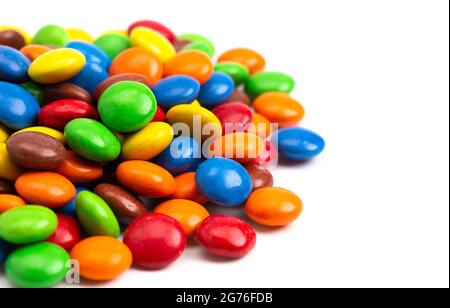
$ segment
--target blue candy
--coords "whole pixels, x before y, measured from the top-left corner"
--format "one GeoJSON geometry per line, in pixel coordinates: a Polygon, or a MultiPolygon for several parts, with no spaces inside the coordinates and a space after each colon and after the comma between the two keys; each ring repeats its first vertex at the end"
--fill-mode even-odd
{"type": "Polygon", "coordinates": [[[111,61],[109,57],[103,50],[96,46],[96,45],[81,41],[72,41],[65,47],[74,49],[79,51],[84,54],[88,62],[96,63],[100,65],[107,70],[108,70],[111,64],[111,61]]]}
{"type": "Polygon", "coordinates": [[[274,144],[278,143],[278,147],[279,155],[290,160],[299,161],[306,161],[320,154],[325,149],[325,142],[323,138],[314,132],[298,127],[293,127],[280,130],[274,137],[274,144]]]}
{"type": "Polygon", "coordinates": [[[90,93],[93,93],[97,86],[105,80],[109,78],[108,72],[104,67],[97,63],[93,62],[87,62],[83,70],[70,80],[69,82],[74,84],[84,89],[90,93]]]}
{"type": "Polygon", "coordinates": [[[85,191],[89,191],[91,190],[85,187],[79,187],[75,190],[77,191],[76,195],[72,200],[72,201],[60,209],[59,211],[64,214],[74,217],[76,217],[76,205],[75,207],[77,197],[80,192],[85,191]]]}
{"type": "Polygon", "coordinates": [[[234,91],[235,85],[233,79],[228,75],[221,72],[215,72],[212,76],[201,88],[200,93],[198,99],[202,106],[209,109],[212,109],[218,106],[230,98],[234,91]]]}
{"type": "Polygon", "coordinates": [[[187,104],[191,103],[196,100],[199,94],[200,90],[200,85],[198,81],[191,77],[182,75],[165,78],[160,81],[152,87],[153,93],[155,94],[159,106],[166,111],[177,105],[183,104],[187,104]]]}
{"type": "Polygon", "coordinates": [[[202,159],[201,156],[201,148],[198,142],[194,139],[190,137],[179,137],[174,139],[169,147],[154,160],[156,164],[157,164],[164,168],[172,174],[177,175],[184,173],[197,168],[202,159]]]}
{"type": "Polygon", "coordinates": [[[23,83],[29,81],[28,70],[30,65],[30,61],[21,53],[17,50],[7,46],[0,45],[0,81],[5,81],[13,83],[23,83]]]}
{"type": "Polygon", "coordinates": [[[23,88],[21,86],[5,82],[0,82],[0,122],[11,129],[20,130],[32,126],[36,124],[40,107],[39,102],[27,91],[23,88]]]}
{"type": "Polygon", "coordinates": [[[236,207],[244,203],[250,195],[252,191],[252,180],[248,172],[238,163],[232,160],[223,158],[212,158],[205,161],[198,169],[196,173],[196,183],[201,194],[208,198],[208,200],[216,204],[227,207],[236,207]]]}

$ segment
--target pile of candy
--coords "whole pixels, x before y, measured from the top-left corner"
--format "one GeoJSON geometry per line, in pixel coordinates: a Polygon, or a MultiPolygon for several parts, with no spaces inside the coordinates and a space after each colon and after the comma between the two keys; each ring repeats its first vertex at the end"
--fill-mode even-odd
{"type": "Polygon", "coordinates": [[[213,63],[215,47],[207,38],[197,34],[176,35],[161,23],[142,20],[131,25],[127,31],[109,31],[95,40],[83,30],[49,25],[42,28],[32,37],[18,27],[0,26],[0,263],[5,263],[5,273],[12,283],[21,287],[52,287],[64,280],[73,269],[78,270],[82,278],[95,281],[113,280],[132,266],[148,269],[160,269],[176,261],[184,251],[188,238],[193,237],[208,252],[219,257],[235,259],[246,256],[256,244],[256,233],[250,223],[270,227],[287,226],[301,215],[303,205],[298,195],[281,188],[274,188],[273,178],[268,168],[279,157],[293,161],[309,160],[322,152],[326,142],[316,133],[296,126],[304,116],[303,106],[289,95],[296,83],[289,75],[276,72],[264,72],[266,61],[260,54],[250,49],[240,48],[225,52],[213,63]],[[230,208],[243,206],[248,222],[235,217],[208,214],[208,203],[230,208]],[[119,240],[124,229],[123,242],[119,240]]]}

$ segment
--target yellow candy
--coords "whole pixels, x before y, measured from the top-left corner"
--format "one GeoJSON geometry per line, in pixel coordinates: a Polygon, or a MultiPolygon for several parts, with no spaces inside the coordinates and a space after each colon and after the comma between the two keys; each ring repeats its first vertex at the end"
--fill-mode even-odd
{"type": "Polygon", "coordinates": [[[66,30],[69,36],[69,39],[72,40],[76,40],[83,41],[91,43],[95,40],[94,39],[90,34],[85,31],[81,29],[75,28],[68,28],[66,30]]]}
{"type": "Polygon", "coordinates": [[[6,142],[9,137],[8,131],[4,126],[0,124],[0,143],[2,143],[6,142]]]}
{"type": "Polygon", "coordinates": [[[31,43],[32,39],[32,37],[26,32],[22,29],[18,27],[14,26],[13,26],[3,25],[5,26],[0,26],[0,31],[8,30],[12,30],[17,32],[21,34],[25,40],[26,43],[29,44],[31,43]]]}
{"type": "Polygon", "coordinates": [[[15,163],[11,161],[9,154],[7,151],[7,148],[5,143],[0,143],[0,178],[12,181],[16,180],[23,172],[23,169],[15,164],[15,163]]]}
{"type": "Polygon", "coordinates": [[[122,158],[125,160],[149,160],[160,154],[169,146],[173,139],[173,132],[172,128],[169,124],[162,122],[155,122],[148,125],[148,126],[128,137],[124,143],[122,149],[122,158]]]}
{"type": "Polygon", "coordinates": [[[20,133],[29,132],[37,132],[45,134],[50,136],[58,140],[62,143],[64,144],[65,143],[65,139],[64,134],[54,129],[46,127],[40,126],[35,126],[37,127],[32,127],[26,128],[17,132],[13,134],[13,136],[20,133]]]}
{"type": "Polygon", "coordinates": [[[86,62],[85,56],[80,52],[76,50],[67,48],[63,48],[50,51],[38,57],[31,65],[29,69],[29,74],[32,79],[43,84],[52,84],[65,81],[73,77],[82,70],[86,62]]]}
{"type": "MultiPolygon", "coordinates": [[[[178,105],[169,110],[166,117],[169,124],[174,125],[178,123],[184,123],[190,128],[190,135],[199,140],[199,136],[203,140],[212,136],[218,137],[222,136],[222,126],[220,120],[210,111],[200,105],[198,101],[194,101],[192,104],[186,105],[178,105]],[[198,118],[198,122],[194,120],[198,118]]],[[[175,133],[178,133],[176,127],[174,127],[175,133]]]]}
{"type": "Polygon", "coordinates": [[[141,47],[146,49],[151,52],[163,63],[167,62],[176,56],[176,51],[173,45],[161,34],[151,29],[143,27],[138,27],[132,31],[130,36],[131,42],[134,47],[141,47]]]}

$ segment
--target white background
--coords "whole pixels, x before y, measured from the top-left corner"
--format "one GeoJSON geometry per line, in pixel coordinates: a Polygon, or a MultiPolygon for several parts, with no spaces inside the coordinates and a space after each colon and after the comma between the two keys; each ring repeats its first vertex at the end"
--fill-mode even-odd
{"type": "MultiPolygon", "coordinates": [[[[165,270],[150,272],[132,270],[116,281],[106,284],[84,284],[90,286],[138,287],[449,287],[449,3],[445,0],[276,0],[238,0],[216,1],[207,0],[115,1],[16,1],[1,1],[0,24],[20,25],[31,32],[48,23],[82,27],[96,34],[108,29],[125,28],[133,21],[144,18],[162,21],[178,33],[200,32],[213,39],[220,53],[231,47],[251,47],[263,53],[268,60],[268,69],[288,72],[299,82],[294,94],[306,106],[307,116],[302,125],[320,132],[329,143],[323,155],[309,164],[281,167],[274,172],[277,185],[297,192],[306,204],[302,218],[291,226],[281,230],[260,230],[257,246],[251,255],[238,262],[222,262],[205,256],[197,246],[191,246],[177,263],[165,270]]],[[[10,286],[1,273],[0,287],[10,286]]]]}

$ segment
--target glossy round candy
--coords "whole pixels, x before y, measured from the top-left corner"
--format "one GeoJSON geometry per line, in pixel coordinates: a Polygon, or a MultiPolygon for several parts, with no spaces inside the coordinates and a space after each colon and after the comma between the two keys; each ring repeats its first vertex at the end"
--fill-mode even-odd
{"type": "Polygon", "coordinates": [[[76,119],[67,124],[64,131],[67,142],[72,149],[78,154],[88,159],[98,162],[107,162],[115,160],[119,157],[121,149],[121,145],[118,139],[110,130],[100,123],[96,121],[88,119],[76,119]]]}
{"type": "Polygon", "coordinates": [[[59,26],[55,25],[48,25],[41,28],[32,39],[32,43],[35,44],[46,45],[58,47],[63,47],[67,45],[69,38],[67,31],[63,28],[59,26]]]}
{"type": "Polygon", "coordinates": [[[212,111],[217,117],[220,121],[222,125],[224,134],[227,134],[235,132],[243,132],[248,129],[252,122],[253,115],[253,111],[247,106],[241,103],[227,103],[213,109],[212,111]]]}
{"type": "Polygon", "coordinates": [[[175,192],[176,186],[175,188],[176,183],[173,177],[168,171],[157,165],[149,162],[136,160],[137,161],[130,161],[122,163],[119,165],[116,172],[117,178],[120,182],[122,184],[129,189],[140,195],[152,198],[163,198],[171,195],[175,192]]]}
{"type": "Polygon", "coordinates": [[[134,29],[139,27],[143,27],[151,29],[158,32],[164,36],[168,40],[173,43],[176,39],[176,35],[169,28],[162,24],[158,22],[149,20],[143,20],[135,22],[129,26],[128,30],[128,34],[131,34],[134,29]]]}
{"type": "Polygon", "coordinates": [[[260,156],[264,152],[265,148],[265,141],[258,136],[254,134],[241,132],[238,132],[225,135],[220,138],[216,139],[211,145],[210,150],[210,156],[230,158],[235,160],[241,163],[247,163],[252,161],[260,156]]]}
{"type": "Polygon", "coordinates": [[[89,104],[92,102],[92,97],[87,91],[80,87],[76,85],[69,83],[60,83],[62,84],[49,85],[44,88],[44,103],[47,104],[62,100],[68,100],[68,99],[85,102],[89,104]]]}
{"type": "Polygon", "coordinates": [[[38,57],[30,66],[28,72],[31,78],[35,81],[42,84],[53,84],[65,81],[78,74],[82,70],[86,63],[86,57],[80,52],[74,49],[62,48],[60,49],[56,49],[45,53],[38,57]]]}
{"type": "Polygon", "coordinates": [[[303,161],[311,159],[320,154],[325,149],[325,142],[323,138],[314,132],[298,127],[288,128],[280,130],[274,138],[278,141],[278,149],[280,156],[295,161],[303,161]]]}
{"type": "Polygon", "coordinates": [[[149,160],[154,158],[163,152],[171,143],[173,139],[173,132],[172,128],[169,124],[162,122],[157,122],[155,123],[151,123],[141,130],[127,137],[122,146],[122,158],[125,160],[149,160]]]}
{"type": "Polygon", "coordinates": [[[23,247],[16,250],[9,255],[5,264],[5,271],[7,276],[13,284],[19,287],[28,288],[49,288],[57,285],[64,280],[70,268],[70,258],[68,253],[62,248],[51,243],[42,243],[29,246],[23,247]]]}
{"type": "Polygon", "coordinates": [[[25,38],[22,35],[22,34],[14,30],[0,30],[0,45],[2,45],[10,47],[19,50],[25,46],[26,44],[25,38]]]}
{"type": "Polygon", "coordinates": [[[163,35],[156,31],[152,29],[144,27],[136,27],[130,34],[130,39],[133,47],[140,47],[146,49],[157,57],[161,63],[165,63],[173,59],[176,55],[176,51],[171,42],[166,39],[163,35]]]}
{"type": "Polygon", "coordinates": [[[74,247],[71,253],[71,259],[78,261],[80,268],[80,274],[83,278],[95,281],[107,281],[115,279],[128,270],[132,264],[132,255],[128,247],[118,240],[110,237],[96,236],[98,237],[91,237],[84,240],[74,247]]]}
{"type": "Polygon", "coordinates": [[[264,72],[253,75],[249,78],[246,84],[246,91],[248,95],[254,98],[266,93],[271,92],[291,93],[295,86],[295,82],[293,78],[283,73],[275,72],[264,72]]]}
{"type": "Polygon", "coordinates": [[[0,178],[13,181],[14,180],[15,180],[22,174],[24,170],[19,166],[12,161],[10,156],[7,150],[7,147],[5,143],[0,143],[0,178]]]}
{"type": "Polygon", "coordinates": [[[184,136],[175,138],[169,146],[155,159],[155,163],[160,166],[164,168],[172,174],[174,175],[178,175],[188,171],[193,167],[199,164],[202,158],[201,153],[201,147],[196,140],[190,137],[182,137],[184,136]]]}
{"type": "Polygon", "coordinates": [[[250,194],[252,190],[252,179],[246,170],[237,162],[223,158],[212,158],[205,161],[199,168],[196,173],[196,183],[201,194],[208,198],[208,200],[222,206],[229,207],[235,207],[243,204],[250,194]]]}
{"type": "Polygon", "coordinates": [[[186,247],[187,237],[182,227],[175,219],[161,214],[150,213],[141,216],[132,223],[125,232],[124,238],[124,242],[132,252],[134,263],[141,267],[151,269],[158,269],[166,267],[176,261],[181,255],[186,247]]]}
{"type": "Polygon", "coordinates": [[[215,72],[211,77],[206,83],[202,85],[198,98],[198,99],[202,106],[211,109],[227,101],[233,93],[235,89],[234,81],[232,79],[229,75],[219,72],[215,72]]]}
{"type": "Polygon", "coordinates": [[[37,45],[31,44],[33,45],[27,45],[23,47],[20,51],[21,53],[27,57],[30,61],[34,61],[39,57],[45,53],[46,53],[52,50],[52,48],[47,46],[41,45],[37,45]]]}
{"type": "Polygon", "coordinates": [[[285,93],[270,92],[264,94],[260,96],[254,101],[254,105],[255,111],[268,119],[273,123],[277,123],[281,128],[293,126],[299,123],[303,119],[305,112],[303,106],[289,95],[285,93]]]}
{"type": "Polygon", "coordinates": [[[86,62],[84,68],[75,76],[68,81],[82,88],[88,92],[93,93],[97,86],[107,79],[109,77],[108,72],[104,67],[97,63],[93,62],[86,62]]]}
{"type": "Polygon", "coordinates": [[[155,116],[157,105],[156,99],[152,91],[146,86],[137,82],[124,81],[115,84],[108,88],[101,96],[98,104],[98,108],[101,119],[107,126],[120,133],[128,133],[137,131],[145,127],[155,116]]]}
{"type": "Polygon", "coordinates": [[[22,198],[31,203],[45,206],[51,208],[58,208],[63,206],[72,200],[75,196],[76,190],[72,183],[66,178],[56,173],[48,172],[29,172],[20,176],[16,181],[15,186],[18,193],[22,198]]]}
{"type": "Polygon", "coordinates": [[[215,47],[213,43],[207,38],[204,36],[199,34],[189,33],[187,34],[183,34],[177,37],[179,38],[177,39],[188,42],[183,48],[183,50],[197,50],[205,52],[208,56],[212,58],[214,56],[215,52],[215,47]]]}
{"type": "Polygon", "coordinates": [[[106,69],[110,69],[109,68],[111,61],[108,55],[101,49],[95,45],[87,42],[79,41],[71,41],[66,47],[80,51],[86,58],[86,61],[96,63],[100,65],[106,69]]]}
{"type": "Polygon", "coordinates": [[[63,100],[56,101],[43,107],[40,111],[38,116],[39,118],[39,122],[41,125],[59,130],[64,130],[65,126],[72,120],[80,118],[84,118],[97,119],[98,117],[97,111],[90,104],[85,102],[72,99],[67,99],[63,100]]]}
{"type": "Polygon", "coordinates": [[[200,92],[200,85],[198,81],[191,77],[182,75],[176,76],[168,77],[160,81],[152,87],[152,89],[156,97],[159,106],[165,110],[168,110],[173,107],[182,104],[189,104],[196,100],[200,92]]]}
{"type": "Polygon", "coordinates": [[[201,204],[205,204],[208,200],[199,191],[195,179],[195,172],[188,172],[175,177],[176,185],[176,190],[170,198],[177,199],[181,199],[190,200],[201,204]]]}
{"type": "Polygon", "coordinates": [[[46,239],[46,241],[57,245],[61,247],[67,251],[70,251],[74,246],[80,242],[81,235],[81,229],[79,223],[75,219],[70,216],[60,214],[57,215],[58,223],[57,227],[55,231],[50,237],[46,239]]]}
{"type": "Polygon", "coordinates": [[[12,129],[17,130],[32,126],[37,122],[37,117],[40,107],[38,101],[28,92],[20,86],[13,84],[4,82],[0,82],[0,123],[12,129]]]}
{"type": "Polygon", "coordinates": [[[32,126],[34,127],[29,127],[16,132],[11,136],[14,136],[18,134],[28,132],[32,132],[41,133],[49,136],[52,137],[57,140],[63,144],[65,143],[65,139],[63,133],[54,129],[42,126],[32,126]]]}
{"type": "Polygon", "coordinates": [[[250,74],[254,74],[263,71],[266,65],[266,61],[262,55],[255,51],[247,48],[237,48],[228,51],[222,54],[219,58],[219,63],[228,62],[236,62],[246,66],[250,73],[250,74]]]}
{"type": "Polygon", "coordinates": [[[254,221],[262,225],[270,227],[278,227],[285,226],[293,222],[301,215],[303,208],[303,204],[299,197],[293,193],[284,189],[267,187],[269,188],[262,188],[252,193],[246,203],[245,208],[246,214],[254,221]]]}
{"type": "Polygon", "coordinates": [[[260,168],[258,166],[252,165],[246,165],[245,168],[249,174],[252,179],[253,189],[253,191],[255,191],[262,188],[268,187],[272,187],[274,183],[274,179],[272,174],[271,174],[269,170],[260,168]]]}
{"type": "Polygon", "coordinates": [[[117,185],[109,184],[101,184],[95,187],[95,193],[108,203],[118,220],[121,224],[128,225],[132,223],[136,218],[146,213],[147,209],[141,201],[126,190],[121,187],[117,185]]]}
{"type": "Polygon", "coordinates": [[[175,57],[164,65],[164,76],[185,75],[190,76],[197,80],[200,84],[204,84],[210,79],[212,75],[214,70],[214,66],[211,60],[208,55],[202,52],[198,51],[190,50],[192,51],[184,51],[175,56],[175,57]]]}
{"type": "Polygon", "coordinates": [[[109,71],[111,76],[127,73],[132,73],[144,75],[149,80],[152,85],[158,82],[162,78],[163,74],[163,66],[157,57],[147,50],[143,48],[131,48],[124,51],[115,58],[110,67],[109,71]]]}
{"type": "Polygon", "coordinates": [[[201,245],[210,253],[217,256],[230,259],[237,259],[245,256],[253,249],[256,244],[256,234],[253,228],[245,222],[237,218],[223,215],[212,215],[205,219],[198,229],[197,234],[197,238],[201,245]]]}
{"type": "Polygon", "coordinates": [[[5,31],[10,30],[15,31],[21,34],[21,35],[25,40],[26,43],[29,44],[31,43],[31,36],[25,31],[21,28],[16,26],[8,25],[3,25],[1,26],[0,27],[0,31],[5,31]]]}
{"type": "Polygon", "coordinates": [[[125,35],[116,33],[108,33],[110,34],[105,34],[101,36],[96,40],[95,40],[94,44],[100,48],[108,55],[111,60],[114,60],[119,54],[128,49],[131,48],[131,43],[129,37],[125,35]]]}
{"type": "Polygon", "coordinates": [[[65,158],[66,151],[64,145],[56,139],[48,135],[37,132],[23,132],[25,133],[16,134],[8,139],[7,145],[7,149],[10,155],[10,158],[17,164],[28,169],[37,170],[52,171],[56,170],[65,158]]]}
{"type": "Polygon", "coordinates": [[[0,45],[0,81],[5,81],[15,83],[21,83],[25,82],[29,80],[28,73],[28,69],[30,65],[30,61],[21,53],[17,50],[11,47],[0,45]]]}
{"type": "Polygon", "coordinates": [[[27,205],[27,206],[18,207],[10,210],[0,215],[0,238],[10,243],[18,245],[24,245],[39,242],[44,240],[54,233],[57,227],[57,216],[49,209],[44,207],[27,205]]]}
{"type": "Polygon", "coordinates": [[[11,209],[21,207],[26,205],[26,203],[23,199],[18,196],[9,194],[0,193],[0,214],[2,214],[7,211],[11,209]]]}
{"type": "Polygon", "coordinates": [[[101,178],[103,174],[103,169],[100,164],[87,160],[81,157],[77,154],[71,151],[67,151],[65,155],[63,160],[56,171],[57,173],[62,175],[74,183],[87,183],[95,181],[101,178]]]}
{"type": "Polygon", "coordinates": [[[69,37],[69,40],[72,41],[80,41],[84,42],[91,43],[95,40],[94,39],[91,34],[82,29],[76,28],[67,28],[66,31],[69,37]]]}
{"type": "Polygon", "coordinates": [[[102,94],[109,88],[113,85],[120,82],[124,81],[128,81],[137,82],[145,85],[149,87],[150,87],[150,82],[146,76],[140,74],[130,73],[125,73],[123,74],[115,75],[102,82],[102,83],[98,85],[93,94],[94,101],[98,101],[102,94]]]}
{"type": "Polygon", "coordinates": [[[120,236],[120,226],[113,212],[106,202],[97,195],[88,191],[83,191],[78,194],[76,201],[76,210],[77,216],[82,226],[86,233],[92,236],[108,236],[116,238],[120,236]]]}
{"type": "Polygon", "coordinates": [[[228,75],[232,78],[234,82],[237,86],[245,83],[249,77],[250,75],[249,71],[247,67],[239,63],[235,62],[224,62],[216,64],[215,69],[216,72],[220,72],[224,73],[228,75]]]}

